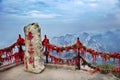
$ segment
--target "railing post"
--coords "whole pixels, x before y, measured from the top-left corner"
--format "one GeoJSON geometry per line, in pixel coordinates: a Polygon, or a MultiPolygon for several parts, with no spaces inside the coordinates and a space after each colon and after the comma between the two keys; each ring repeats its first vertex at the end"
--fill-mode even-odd
{"type": "Polygon", "coordinates": [[[47,45],[48,47],[49,43],[49,40],[45,34],[44,39],[42,43],[43,47],[44,45],[45,50],[46,62],[47,64],[48,62],[48,56],[49,54],[47,45]]]}
{"type": "Polygon", "coordinates": [[[81,69],[80,64],[80,56],[79,47],[78,49],[78,57],[77,55],[78,60],[78,64],[77,65],[79,71],[81,69]]]}
{"type": "Polygon", "coordinates": [[[46,58],[46,63],[48,63],[48,53],[47,48],[45,48],[45,52],[46,58]]]}
{"type": "Polygon", "coordinates": [[[80,53],[80,43],[81,43],[79,39],[79,36],[77,39],[77,44],[76,42],[77,48],[77,61],[78,59],[77,65],[77,69],[80,70],[81,69],[80,64],[80,56],[81,58],[80,53]]]}
{"type": "Polygon", "coordinates": [[[22,45],[25,45],[24,40],[19,33],[19,36],[16,43],[17,43],[18,51],[19,54],[18,55],[22,62],[24,63],[24,52],[22,48],[22,45]]]}

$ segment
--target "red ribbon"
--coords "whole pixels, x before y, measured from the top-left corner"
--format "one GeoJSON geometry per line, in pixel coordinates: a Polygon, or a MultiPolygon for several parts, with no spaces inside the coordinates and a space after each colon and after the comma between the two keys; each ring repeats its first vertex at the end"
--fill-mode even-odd
{"type": "Polygon", "coordinates": [[[32,37],[32,32],[28,32],[27,38],[28,40],[32,40],[33,36],[32,37]]]}
{"type": "Polygon", "coordinates": [[[42,45],[46,47],[47,49],[49,45],[49,38],[48,40],[46,34],[42,43],[42,45]]]}
{"type": "Polygon", "coordinates": [[[31,49],[27,52],[31,55],[33,55],[34,51],[34,48],[29,48],[31,49]]]}
{"type": "Polygon", "coordinates": [[[21,36],[20,34],[19,37],[17,40],[16,44],[19,45],[25,45],[24,41],[25,41],[21,36]]]}
{"type": "Polygon", "coordinates": [[[34,62],[34,58],[30,57],[29,60],[29,64],[33,64],[34,62]]]}
{"type": "Polygon", "coordinates": [[[77,59],[76,61],[76,65],[78,65],[79,61],[77,59]]]}
{"type": "Polygon", "coordinates": [[[64,64],[64,60],[62,60],[62,64],[64,64]]]}
{"type": "Polygon", "coordinates": [[[83,48],[81,48],[81,53],[84,58],[85,54],[85,53],[83,48]]]}

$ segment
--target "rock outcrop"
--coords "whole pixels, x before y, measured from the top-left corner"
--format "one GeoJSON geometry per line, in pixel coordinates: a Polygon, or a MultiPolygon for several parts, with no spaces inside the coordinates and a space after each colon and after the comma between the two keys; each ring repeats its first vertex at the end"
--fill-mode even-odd
{"type": "Polygon", "coordinates": [[[26,49],[24,59],[24,64],[25,70],[31,72],[35,73],[39,73],[43,71],[45,67],[44,64],[44,62],[42,56],[42,47],[41,34],[41,30],[38,24],[36,23],[32,23],[24,27],[25,39],[25,47],[26,49]]]}

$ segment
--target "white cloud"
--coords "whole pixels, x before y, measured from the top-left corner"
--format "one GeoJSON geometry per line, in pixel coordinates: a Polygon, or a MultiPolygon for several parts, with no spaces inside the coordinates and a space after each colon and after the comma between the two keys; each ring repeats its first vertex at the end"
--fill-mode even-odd
{"type": "Polygon", "coordinates": [[[84,5],[84,2],[82,1],[76,1],[75,4],[78,5],[84,5]]]}
{"type": "Polygon", "coordinates": [[[98,4],[96,3],[91,3],[90,6],[94,8],[97,8],[98,4]]]}
{"type": "Polygon", "coordinates": [[[100,11],[104,13],[105,12],[108,10],[109,11],[113,11],[113,8],[117,5],[115,4],[119,1],[115,0],[108,0],[110,1],[106,0],[56,0],[58,1],[54,0],[32,0],[26,1],[20,0],[16,1],[12,0],[14,1],[5,0],[7,1],[3,1],[4,9],[2,9],[10,12],[13,12],[17,10],[18,13],[15,14],[20,14],[17,16],[23,15],[19,13],[25,13],[25,15],[27,11],[29,17],[30,14],[31,17],[38,18],[36,17],[43,18],[54,18],[58,16],[60,16],[61,13],[63,13],[63,15],[74,16],[84,14],[85,12],[98,11],[98,12],[100,11]],[[46,5],[50,7],[43,7],[43,5],[46,5]],[[34,10],[38,11],[40,12],[31,12],[34,10]],[[49,11],[49,13],[46,13],[46,11],[49,11]]]}
{"type": "Polygon", "coordinates": [[[118,4],[118,0],[108,0],[110,1],[106,0],[32,0],[26,1],[20,0],[16,1],[12,0],[14,1],[5,0],[7,1],[3,1],[3,11],[4,11],[10,15],[12,15],[12,14],[20,17],[37,18],[47,19],[48,18],[58,18],[59,16],[67,18],[70,17],[72,19],[78,17],[76,18],[81,18],[81,16],[88,14],[90,15],[91,14],[103,15],[104,16],[106,14],[113,12],[113,9],[115,12],[116,4],[117,2],[118,4]],[[44,6],[45,4],[45,8],[44,6]],[[22,3],[23,2],[25,3],[22,3]],[[15,4],[17,5],[14,5],[15,4]]]}
{"type": "Polygon", "coordinates": [[[26,13],[26,16],[32,18],[55,18],[61,15],[57,14],[47,13],[43,13],[39,11],[35,10],[31,11],[30,11],[26,13]]]}
{"type": "Polygon", "coordinates": [[[71,23],[76,22],[80,19],[64,19],[60,22],[67,23],[71,23]]]}

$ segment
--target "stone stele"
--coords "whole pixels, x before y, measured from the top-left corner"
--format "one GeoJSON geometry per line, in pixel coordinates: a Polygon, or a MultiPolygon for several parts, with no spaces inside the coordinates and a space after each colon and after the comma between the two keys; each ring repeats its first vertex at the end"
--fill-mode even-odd
{"type": "Polygon", "coordinates": [[[38,24],[36,23],[30,23],[32,24],[28,24],[28,25],[24,27],[25,39],[25,47],[26,49],[24,57],[24,63],[25,71],[36,73],[38,73],[42,72],[45,68],[43,59],[42,54],[43,56],[42,47],[41,34],[41,30],[38,24]]]}

